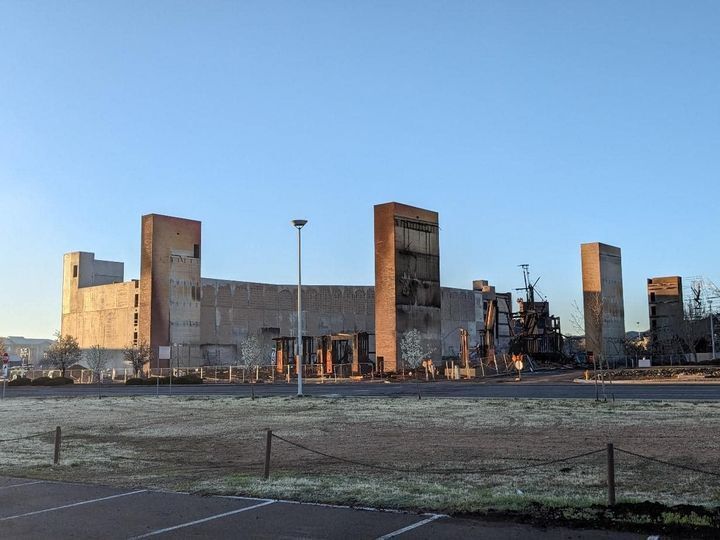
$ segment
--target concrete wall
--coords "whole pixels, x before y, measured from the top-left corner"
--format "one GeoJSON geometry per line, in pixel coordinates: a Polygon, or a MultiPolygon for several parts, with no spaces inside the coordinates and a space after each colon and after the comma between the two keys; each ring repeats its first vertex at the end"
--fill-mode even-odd
{"type": "MultiPolygon", "coordinates": [[[[200,345],[211,357],[216,354],[223,358],[234,354],[234,350],[246,336],[254,335],[262,341],[265,348],[272,347],[272,337],[295,336],[297,332],[297,287],[292,285],[278,285],[202,278],[202,303],[200,335],[200,345]]],[[[315,336],[344,332],[372,331],[374,327],[374,288],[366,286],[302,286],[303,335],[315,336]]]]}
{"type": "Polygon", "coordinates": [[[123,263],[96,260],[93,253],[74,252],[64,255],[63,272],[63,294],[61,328],[61,334],[75,336],[81,348],[86,348],[97,345],[110,349],[124,347],[130,344],[133,334],[135,309],[133,300],[138,285],[137,281],[123,282],[123,263]]]}
{"type": "Polygon", "coordinates": [[[441,292],[441,321],[442,343],[442,356],[458,356],[460,352],[460,328],[467,330],[469,334],[469,343],[471,347],[482,341],[484,323],[482,292],[464,289],[442,287],[441,292]]]}
{"type": "Polygon", "coordinates": [[[171,255],[169,282],[170,333],[169,340],[170,344],[184,343],[189,344],[196,344],[201,342],[201,298],[200,259],[181,255],[171,255]]]}
{"type": "Polygon", "coordinates": [[[607,359],[622,356],[625,333],[621,254],[620,248],[600,243],[581,244],[585,332],[587,349],[597,355],[601,355],[607,359]]]}

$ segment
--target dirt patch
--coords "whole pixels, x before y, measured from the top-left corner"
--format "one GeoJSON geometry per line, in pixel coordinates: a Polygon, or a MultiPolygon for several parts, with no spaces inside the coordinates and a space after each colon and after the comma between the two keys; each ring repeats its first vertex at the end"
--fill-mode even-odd
{"type": "Polygon", "coordinates": [[[670,508],[682,504],[714,512],[720,501],[717,477],[672,467],[620,453],[615,455],[618,506],[606,513],[606,442],[613,442],[617,447],[702,470],[717,471],[720,452],[720,408],[716,403],[646,402],[598,403],[586,400],[530,400],[302,398],[199,398],[155,397],[36,399],[7,399],[0,448],[4,454],[0,474],[151,487],[212,493],[235,494],[487,516],[499,515],[580,523],[657,525],[657,518],[699,531],[718,520],[695,510],[684,513],[670,508]],[[266,428],[292,442],[354,462],[349,463],[318,455],[275,439],[273,443],[271,479],[262,480],[266,428]],[[651,501],[664,505],[656,513],[635,517],[623,506],[651,501]],[[53,430],[62,425],[63,441],[60,466],[52,466],[53,430]],[[599,450],[594,454],[566,461],[555,460],[599,450]]]}

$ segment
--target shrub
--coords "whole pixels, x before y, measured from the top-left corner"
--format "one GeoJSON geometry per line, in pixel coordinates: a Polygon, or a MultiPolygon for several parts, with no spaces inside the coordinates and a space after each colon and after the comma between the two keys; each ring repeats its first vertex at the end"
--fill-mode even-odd
{"type": "Polygon", "coordinates": [[[46,384],[48,386],[59,386],[71,384],[74,384],[74,379],[67,377],[55,377],[49,379],[46,384]]]}
{"type": "Polygon", "coordinates": [[[187,375],[181,376],[173,379],[173,382],[177,384],[202,384],[203,382],[202,378],[196,374],[189,374],[187,375]]]}
{"type": "MultiPolygon", "coordinates": [[[[169,385],[171,381],[169,376],[160,377],[154,376],[147,378],[129,378],[125,383],[129,385],[143,385],[154,386],[158,384],[163,385],[169,385]]],[[[172,378],[172,384],[200,384],[203,382],[201,376],[194,374],[190,374],[172,378]]]]}
{"type": "Polygon", "coordinates": [[[31,384],[34,386],[58,386],[70,384],[74,383],[74,379],[67,377],[57,377],[53,378],[47,377],[39,377],[32,380],[31,384]]]}
{"type": "Polygon", "coordinates": [[[32,380],[26,377],[18,377],[18,378],[11,380],[8,382],[8,386],[25,386],[30,385],[32,384],[32,380]]]}

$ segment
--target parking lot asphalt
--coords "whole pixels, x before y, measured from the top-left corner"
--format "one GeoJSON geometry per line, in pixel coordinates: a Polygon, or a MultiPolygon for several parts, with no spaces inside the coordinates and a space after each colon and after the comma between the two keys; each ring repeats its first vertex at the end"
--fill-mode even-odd
{"type": "Polygon", "coordinates": [[[39,538],[70,539],[134,539],[154,537],[231,539],[244,538],[273,539],[309,538],[316,539],[356,538],[361,539],[388,539],[392,538],[433,539],[473,538],[494,539],[533,538],[552,539],[633,539],[646,537],[613,531],[578,530],[559,528],[541,529],[514,523],[505,524],[453,518],[439,514],[405,512],[298,503],[289,501],[240,497],[202,496],[137,488],[132,489],[16,478],[0,477],[0,537],[7,539],[35,539],[39,538]]]}

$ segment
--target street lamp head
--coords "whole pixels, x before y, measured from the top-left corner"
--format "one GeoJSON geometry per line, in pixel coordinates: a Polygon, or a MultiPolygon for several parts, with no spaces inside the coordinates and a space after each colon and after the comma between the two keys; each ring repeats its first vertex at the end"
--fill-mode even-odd
{"type": "Polygon", "coordinates": [[[297,220],[292,220],[292,225],[298,229],[301,229],[307,222],[307,220],[299,219],[295,219],[297,220]]]}

